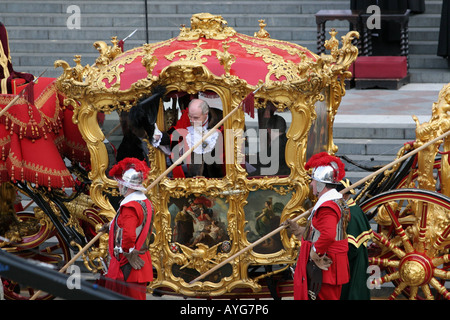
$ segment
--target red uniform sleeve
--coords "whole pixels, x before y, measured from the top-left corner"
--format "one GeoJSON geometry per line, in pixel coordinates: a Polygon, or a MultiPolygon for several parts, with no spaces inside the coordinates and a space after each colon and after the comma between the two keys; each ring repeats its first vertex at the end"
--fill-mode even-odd
{"type": "Polygon", "coordinates": [[[321,233],[318,239],[314,244],[315,249],[318,254],[323,254],[327,253],[329,247],[335,242],[336,234],[336,228],[340,218],[340,213],[339,213],[331,207],[327,206],[321,206],[317,211],[314,218],[313,223],[314,227],[321,233]]]}
{"type": "Polygon", "coordinates": [[[142,222],[142,213],[140,216],[137,211],[134,207],[130,206],[125,206],[121,208],[121,212],[119,217],[118,222],[119,227],[123,228],[122,246],[123,252],[129,252],[129,249],[134,247],[136,242],[136,229],[142,222]]]}

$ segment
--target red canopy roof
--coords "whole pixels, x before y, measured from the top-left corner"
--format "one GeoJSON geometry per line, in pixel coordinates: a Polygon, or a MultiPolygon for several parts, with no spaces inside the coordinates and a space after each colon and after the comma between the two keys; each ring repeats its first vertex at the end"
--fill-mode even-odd
{"type": "MultiPolygon", "coordinates": [[[[217,32],[209,25],[212,29],[203,30],[201,25],[193,24],[191,29],[183,29],[178,37],[157,43],[149,44],[125,52],[117,57],[105,68],[98,75],[108,89],[117,84],[118,79],[111,76],[111,70],[118,70],[120,75],[120,84],[118,89],[123,90],[130,89],[131,85],[141,79],[147,78],[148,74],[146,68],[143,64],[143,58],[151,56],[157,59],[152,72],[152,76],[159,76],[164,68],[180,60],[200,61],[216,76],[220,77],[226,73],[225,67],[221,65],[220,56],[225,52],[233,56],[229,73],[245,81],[251,86],[257,85],[259,81],[267,82],[267,80],[278,81],[288,80],[292,81],[294,77],[303,77],[298,70],[299,64],[306,59],[312,61],[316,61],[318,56],[303,47],[296,44],[269,38],[263,38],[253,37],[237,33],[231,28],[226,27],[217,32]],[[206,37],[203,31],[208,32],[206,37]]],[[[210,20],[218,16],[208,16],[210,20]]]]}

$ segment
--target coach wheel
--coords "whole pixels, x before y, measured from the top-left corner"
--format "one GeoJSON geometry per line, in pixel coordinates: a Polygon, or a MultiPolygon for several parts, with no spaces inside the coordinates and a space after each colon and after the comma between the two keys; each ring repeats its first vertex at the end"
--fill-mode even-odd
{"type": "Polygon", "coordinates": [[[388,299],[394,300],[402,293],[410,299],[427,299],[431,300],[439,298],[450,300],[450,294],[444,284],[450,277],[450,271],[447,271],[450,258],[448,251],[450,242],[448,238],[450,231],[450,198],[435,192],[417,189],[397,189],[380,194],[359,205],[367,215],[374,218],[378,225],[378,230],[374,233],[372,249],[369,255],[369,261],[371,265],[380,266],[381,276],[370,280],[372,285],[377,286],[391,281],[394,285],[394,290],[388,299]]]}

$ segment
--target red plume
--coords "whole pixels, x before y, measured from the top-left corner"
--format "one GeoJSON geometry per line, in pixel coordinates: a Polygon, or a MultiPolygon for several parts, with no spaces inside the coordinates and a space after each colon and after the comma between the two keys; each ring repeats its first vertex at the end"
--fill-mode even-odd
{"type": "Polygon", "coordinates": [[[308,161],[305,165],[305,169],[308,170],[311,168],[314,168],[322,166],[326,166],[330,165],[331,162],[335,162],[338,166],[338,170],[337,181],[339,181],[343,179],[345,175],[345,164],[337,157],[329,155],[327,152],[320,152],[320,153],[313,155],[308,161]]]}
{"type": "Polygon", "coordinates": [[[142,172],[144,180],[145,180],[149,171],[149,169],[145,161],[142,161],[138,159],[129,157],[125,158],[116,164],[110,169],[109,174],[110,176],[115,177],[122,177],[123,172],[130,168],[134,168],[137,172],[142,172]]]}

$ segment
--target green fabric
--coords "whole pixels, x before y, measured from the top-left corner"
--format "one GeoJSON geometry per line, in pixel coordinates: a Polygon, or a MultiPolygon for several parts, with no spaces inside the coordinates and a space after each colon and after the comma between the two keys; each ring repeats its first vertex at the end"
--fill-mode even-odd
{"type": "Polygon", "coordinates": [[[360,241],[357,248],[353,242],[349,241],[349,249],[348,254],[350,270],[350,282],[342,286],[341,300],[370,300],[370,291],[367,285],[367,277],[368,279],[367,269],[369,265],[368,259],[367,242],[367,238],[371,231],[371,228],[367,218],[361,208],[352,201],[349,204],[351,217],[347,229],[347,235],[353,239],[365,239],[365,241],[360,241]]]}

